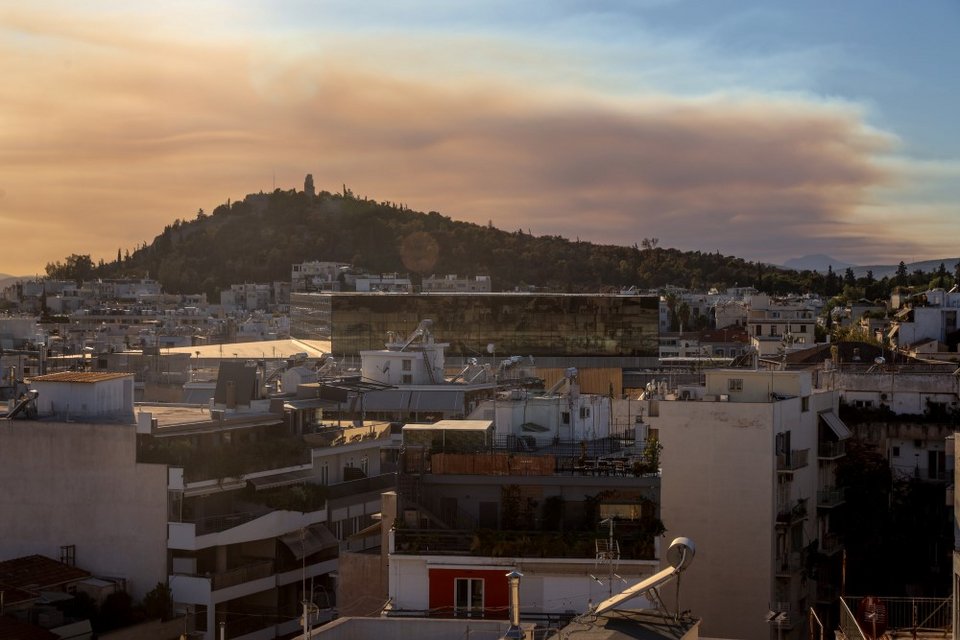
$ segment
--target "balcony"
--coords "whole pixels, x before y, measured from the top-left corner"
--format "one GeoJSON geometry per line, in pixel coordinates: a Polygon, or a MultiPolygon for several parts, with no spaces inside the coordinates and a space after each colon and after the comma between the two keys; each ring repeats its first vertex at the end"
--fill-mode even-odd
{"type": "Polygon", "coordinates": [[[789,525],[802,520],[806,518],[807,512],[806,500],[799,500],[791,504],[778,504],[776,524],[782,526],[789,525]]]}
{"type": "Polygon", "coordinates": [[[775,568],[777,577],[791,577],[800,572],[803,567],[802,557],[799,552],[778,554],[775,568]]]}
{"type": "MultiPolygon", "coordinates": [[[[875,605],[878,615],[881,611],[886,620],[886,637],[904,637],[909,635],[915,638],[919,635],[927,637],[949,637],[952,626],[953,598],[923,598],[893,597],[879,599],[875,605]]],[[[837,637],[849,640],[868,638],[873,634],[874,629],[868,627],[853,613],[860,609],[863,598],[855,596],[845,596],[840,598],[840,632],[837,637]]]]}
{"type": "Polygon", "coordinates": [[[141,435],[138,439],[137,462],[166,464],[170,466],[184,468],[184,482],[189,483],[227,478],[240,478],[247,474],[274,469],[303,466],[311,463],[311,449],[302,439],[284,435],[271,435],[260,440],[205,448],[200,446],[198,439],[187,436],[166,438],[157,438],[141,435]]]}
{"type": "Polygon", "coordinates": [[[824,509],[837,507],[845,502],[845,495],[844,490],[836,487],[826,487],[817,491],[817,506],[824,509]]]}
{"type": "Polygon", "coordinates": [[[846,456],[846,441],[840,440],[842,441],[830,442],[820,442],[818,445],[818,458],[822,460],[833,460],[846,456]]]}
{"type": "MultiPolygon", "coordinates": [[[[585,531],[571,532],[524,531],[413,529],[400,528],[395,531],[396,553],[414,555],[470,555],[494,557],[555,558],[571,558],[596,559],[596,540],[605,538],[606,532],[585,531]]],[[[618,522],[618,537],[623,560],[654,560],[656,555],[654,537],[640,533],[629,534],[618,522]]]]}
{"type": "Polygon", "coordinates": [[[787,452],[777,454],[777,472],[792,472],[808,465],[809,449],[795,449],[787,452]]]}
{"type": "Polygon", "coordinates": [[[825,555],[830,556],[834,555],[842,550],[843,546],[840,541],[839,536],[835,533],[829,533],[824,535],[820,541],[820,552],[825,555]]]}
{"type": "Polygon", "coordinates": [[[783,630],[789,630],[796,626],[803,619],[803,614],[798,614],[790,602],[776,601],[770,605],[771,612],[775,612],[777,615],[768,621],[772,629],[778,629],[777,635],[780,637],[783,630]]]}
{"type": "Polygon", "coordinates": [[[212,590],[216,591],[255,580],[272,576],[275,571],[275,561],[272,559],[252,559],[248,563],[226,571],[212,574],[212,590]]]}

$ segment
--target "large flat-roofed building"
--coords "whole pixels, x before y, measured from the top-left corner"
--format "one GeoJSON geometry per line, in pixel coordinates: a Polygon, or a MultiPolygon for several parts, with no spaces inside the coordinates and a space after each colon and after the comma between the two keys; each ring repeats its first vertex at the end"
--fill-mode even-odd
{"type": "Polygon", "coordinates": [[[381,349],[390,331],[403,336],[415,330],[422,319],[433,319],[433,333],[450,343],[447,354],[454,357],[490,356],[489,344],[499,356],[522,355],[561,357],[656,359],[658,347],[658,298],[653,296],[606,294],[516,293],[418,293],[414,294],[312,293],[294,293],[291,297],[291,334],[296,338],[330,340],[334,356],[356,356],[361,350],[381,349]]]}

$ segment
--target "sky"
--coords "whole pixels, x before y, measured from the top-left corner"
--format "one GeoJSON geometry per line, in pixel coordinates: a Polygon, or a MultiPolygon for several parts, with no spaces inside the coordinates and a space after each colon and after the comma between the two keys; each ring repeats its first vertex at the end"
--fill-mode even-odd
{"type": "Polygon", "coordinates": [[[0,0],[0,220],[4,231],[0,273],[29,276],[75,252],[110,261],[161,233],[164,226],[250,193],[301,187],[308,172],[320,190],[351,189],[356,195],[501,228],[626,246],[656,237],[661,247],[714,252],[778,264],[803,255],[821,253],[858,265],[957,257],[960,217],[960,4],[955,0],[880,2],[873,0],[640,0],[408,1],[236,0],[141,2],[133,0],[0,0]]]}

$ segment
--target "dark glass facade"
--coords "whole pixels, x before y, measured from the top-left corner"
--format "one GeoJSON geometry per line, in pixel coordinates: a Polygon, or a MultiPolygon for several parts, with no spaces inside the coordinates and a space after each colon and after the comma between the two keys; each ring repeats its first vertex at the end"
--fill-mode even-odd
{"type": "Polygon", "coordinates": [[[293,293],[291,297],[291,333],[294,338],[331,340],[334,356],[355,355],[362,350],[382,349],[390,331],[404,338],[424,319],[433,320],[433,335],[437,341],[449,343],[448,356],[489,356],[486,345],[493,344],[498,355],[656,357],[658,349],[658,297],[594,294],[493,293],[370,294],[360,293],[293,293]]]}

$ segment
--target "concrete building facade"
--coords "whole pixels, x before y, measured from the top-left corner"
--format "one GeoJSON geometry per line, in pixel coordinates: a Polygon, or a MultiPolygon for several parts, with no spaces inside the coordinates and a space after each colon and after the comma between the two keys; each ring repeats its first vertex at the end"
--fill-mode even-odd
{"type": "Polygon", "coordinates": [[[758,640],[774,637],[798,637],[807,611],[817,600],[816,583],[807,570],[811,552],[835,544],[830,511],[843,499],[836,490],[834,476],[836,460],[843,456],[843,441],[850,433],[837,417],[838,393],[813,391],[809,372],[775,372],[732,370],[707,371],[705,386],[684,388],[649,400],[647,419],[662,443],[662,517],[669,535],[684,535],[698,541],[697,560],[692,568],[683,606],[692,608],[702,615],[707,635],[758,640]],[[764,620],[769,610],[785,612],[785,621],[776,630],[764,620]]]}

